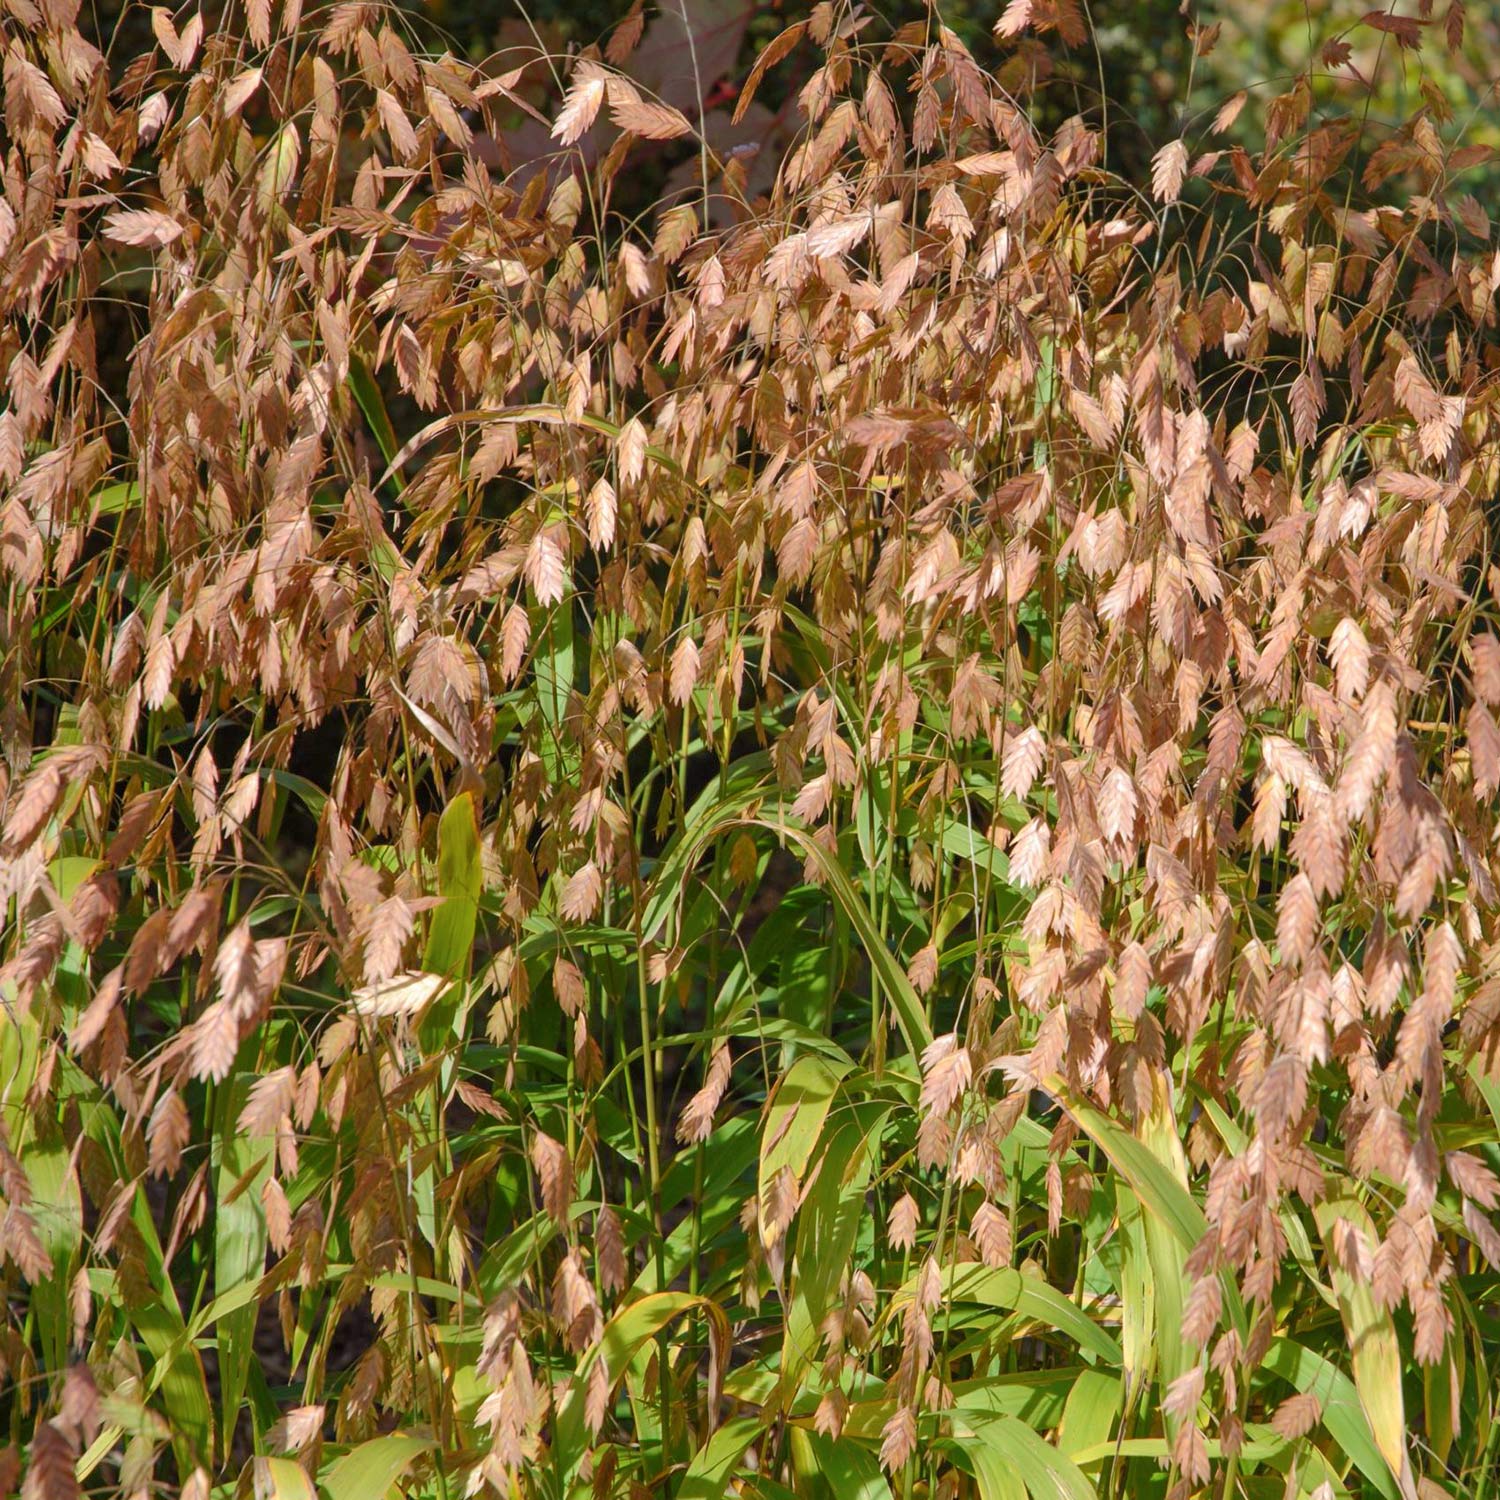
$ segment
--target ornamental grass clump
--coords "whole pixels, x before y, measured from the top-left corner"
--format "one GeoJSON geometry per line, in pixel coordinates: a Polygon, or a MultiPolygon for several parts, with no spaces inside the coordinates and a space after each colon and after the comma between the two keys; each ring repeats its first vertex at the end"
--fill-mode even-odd
{"type": "MultiPolygon", "coordinates": [[[[1316,38],[1302,73],[1186,112],[1139,182],[1111,164],[1122,124],[1086,88],[1093,33],[1075,0],[1010,0],[983,49],[932,12],[892,25],[842,3],[800,11],[741,77],[735,110],[762,138],[728,146],[714,78],[663,79],[664,48],[708,46],[691,16],[630,11],[601,48],[480,68],[420,45],[397,13],[364,1],[151,11],[134,52],[85,35],[76,0],[3,0],[0,159],[0,1280],[0,1488],[29,1500],[433,1497],[1307,1497],[1483,1498],[1500,1482],[1500,1175],[1500,627],[1494,554],[1500,427],[1490,116],[1454,114],[1428,70],[1474,53],[1463,14],[1375,12],[1316,38]],[[1391,73],[1423,84],[1387,112],[1391,73]]],[[[1191,25],[1199,103],[1218,28],[1191,25]]]]}

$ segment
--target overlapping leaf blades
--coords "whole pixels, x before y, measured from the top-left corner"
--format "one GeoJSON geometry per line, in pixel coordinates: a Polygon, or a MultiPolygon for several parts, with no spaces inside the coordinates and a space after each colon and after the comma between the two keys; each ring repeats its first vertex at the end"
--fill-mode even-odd
{"type": "MultiPolygon", "coordinates": [[[[625,72],[641,18],[566,78],[549,171],[487,163],[469,122],[535,112],[531,80],[418,53],[381,9],[355,1],[318,16],[254,4],[216,29],[154,11],[155,48],[113,74],[62,4],[5,14],[0,575],[5,585],[0,1083],[9,1488],[23,1466],[25,1496],[410,1493],[1094,1496],[1486,1494],[1493,1485],[1497,1152],[1494,796],[1500,789],[1500,643],[1492,598],[1497,252],[1461,181],[1478,160],[1437,105],[1364,142],[1345,85],[1318,71],[1267,103],[1263,152],[1177,139],[1155,155],[1156,219],[1105,169],[1095,128],[1032,94],[1050,38],[1086,34],[1074,5],[1007,7],[998,80],[936,16],[891,38],[834,6],[797,21],[752,79],[795,64],[804,130],[776,173],[697,139],[689,97],[654,98],[625,72]],[[640,142],[681,143],[692,199],[619,212],[640,142]]],[[[1371,13],[1371,66],[1424,31],[1371,13]]]]}

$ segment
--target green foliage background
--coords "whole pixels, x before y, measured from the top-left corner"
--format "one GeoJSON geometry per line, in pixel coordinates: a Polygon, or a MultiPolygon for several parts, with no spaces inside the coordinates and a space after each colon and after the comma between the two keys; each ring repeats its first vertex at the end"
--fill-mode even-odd
{"type": "MultiPolygon", "coordinates": [[[[44,89],[65,24],[7,9],[7,191],[28,221],[6,285],[5,366],[27,429],[6,455],[4,1138],[4,1492],[273,1500],[500,1495],[837,1497],[1474,1497],[1497,1482],[1497,1125],[1492,848],[1499,666],[1490,538],[1496,470],[1493,319],[1445,300],[1439,320],[1409,313],[1442,254],[1479,277],[1486,235],[1418,214],[1404,173],[1360,189],[1371,146],[1423,109],[1444,143],[1495,144],[1495,7],[1470,6],[1464,49],[1405,54],[1356,7],[1288,4],[1197,13],[1104,0],[1034,93],[978,4],[941,11],[944,124],[911,238],[925,254],[910,330],[894,240],[869,249],[858,216],[806,225],[805,183],[745,204],[734,234],[696,215],[707,155],[674,118],[604,194],[598,154],[579,173],[504,189],[468,170],[443,81],[471,105],[480,146],[605,97],[588,52],[620,12],[559,4],[408,9],[399,37],[350,48],[330,10],[252,67],[233,25],[196,76],[174,79],[160,159],[131,97],[108,119],[102,87],[67,99],[99,138],[78,144],[44,89]],[[1373,94],[1317,78],[1305,132],[1355,110],[1375,128],[1316,190],[1387,206],[1400,244],[1377,317],[1362,247],[1335,284],[1332,238],[1298,239],[1299,183],[1278,177],[1260,202],[1208,164],[1178,193],[1160,153],[1251,91],[1220,145],[1260,153],[1270,98],[1347,32],[1373,94]],[[1006,164],[967,154],[963,59],[1022,93],[1042,139],[1079,113],[1102,127],[1104,172],[1071,163],[1034,246],[970,237],[1006,164]],[[1234,620],[1238,663],[1194,684],[1155,598],[1112,576],[1138,537],[1177,584],[1189,530],[1171,496],[1198,487],[1237,614],[1203,611],[1207,658],[1234,620]],[[1299,1115],[1257,1068],[1305,1028],[1257,1002],[1260,958],[1298,974],[1325,940],[1344,980],[1389,958],[1400,993],[1374,1015],[1309,1022],[1299,1115]],[[1035,841],[1071,823],[1077,771],[1112,857],[1042,882],[1035,841]],[[1351,1055],[1395,1079],[1382,1144],[1420,1140],[1414,1187],[1362,1136],[1351,1055]],[[829,233],[858,276],[859,321],[785,249],[829,233]],[[443,44],[494,74],[544,53],[521,98],[479,96],[427,54],[443,44]],[[1165,762],[1136,764],[1141,723],[1112,676],[1144,694],[1172,681],[1165,762]],[[1239,1221],[1214,1173],[1270,1150],[1283,1179],[1239,1221]],[[1159,465],[1165,410],[1233,480],[1159,465]],[[344,201],[335,146],[357,161],[372,141],[400,164],[344,201]],[[1336,789],[1354,811],[1330,860],[1302,836],[1336,789]],[[109,193],[51,192],[87,148],[109,193]],[[1026,1072],[1058,1017],[1089,1044],[1026,1072]],[[986,1148],[961,1171],[945,1159],[952,1111],[986,1148]],[[311,144],[333,58],[348,113],[311,144]],[[87,217],[77,267],[33,253],[87,217]],[[747,326],[776,264],[789,315],[747,326]],[[953,578],[1013,567],[976,608],[953,578]],[[1450,859],[1432,804],[1474,844],[1450,859]],[[886,555],[929,582],[909,595],[890,581],[886,555]]],[[[794,9],[681,0],[690,33],[734,33],[721,104],[794,9]]],[[[135,7],[84,15],[126,95],[162,24],[135,7]]],[[[759,103],[780,118],[821,60],[810,47],[775,65],[759,103]]],[[[1481,211],[1498,179],[1485,162],[1461,183],[1481,211]]],[[[928,17],[916,7],[879,13],[875,35],[928,17]]]]}

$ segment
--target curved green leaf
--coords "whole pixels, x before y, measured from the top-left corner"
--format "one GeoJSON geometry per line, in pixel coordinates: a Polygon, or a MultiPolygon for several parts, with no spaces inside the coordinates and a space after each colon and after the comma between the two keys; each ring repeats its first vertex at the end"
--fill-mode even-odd
{"type": "Polygon", "coordinates": [[[333,1463],[319,1481],[319,1488],[328,1500],[382,1500],[415,1460],[435,1447],[433,1439],[409,1434],[393,1433],[367,1440],[333,1463]]]}

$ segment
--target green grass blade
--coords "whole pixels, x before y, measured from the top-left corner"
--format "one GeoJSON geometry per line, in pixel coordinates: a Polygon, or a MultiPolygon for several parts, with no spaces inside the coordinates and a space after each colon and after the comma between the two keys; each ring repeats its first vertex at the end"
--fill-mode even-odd
{"type": "Polygon", "coordinates": [[[382,1500],[417,1459],[436,1446],[431,1438],[403,1433],[393,1433],[371,1439],[359,1445],[333,1463],[319,1481],[319,1488],[326,1500],[382,1500]]]}

